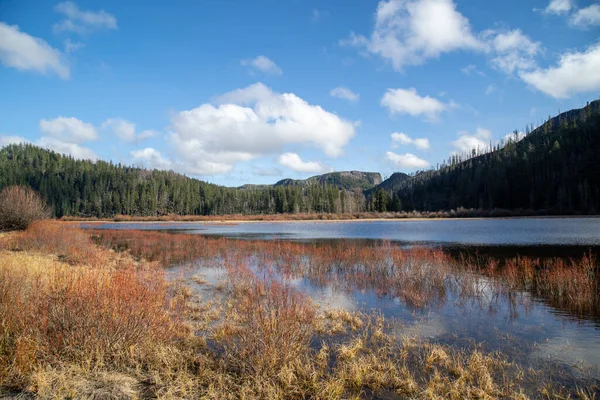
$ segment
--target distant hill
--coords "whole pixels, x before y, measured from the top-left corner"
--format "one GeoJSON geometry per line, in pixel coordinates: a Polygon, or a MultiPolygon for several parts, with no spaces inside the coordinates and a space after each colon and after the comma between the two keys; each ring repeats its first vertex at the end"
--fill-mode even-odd
{"type": "Polygon", "coordinates": [[[247,184],[237,187],[237,189],[242,190],[262,190],[271,188],[274,185],[264,184],[247,184]]]}
{"type": "Polygon", "coordinates": [[[396,191],[400,189],[403,185],[405,181],[406,181],[412,178],[407,174],[399,172],[394,173],[388,178],[376,186],[368,191],[369,193],[377,189],[389,191],[396,191]]]}
{"type": "Polygon", "coordinates": [[[399,208],[406,210],[434,211],[455,209],[461,207],[467,208],[490,209],[498,208],[511,210],[520,209],[543,210],[549,213],[579,213],[594,214],[600,211],[600,101],[594,101],[583,108],[568,111],[548,120],[536,129],[532,129],[524,138],[518,141],[512,140],[484,154],[455,156],[436,170],[425,171],[410,177],[395,174],[367,194],[371,200],[369,204],[377,204],[379,208],[399,208]]]}
{"type": "Polygon", "coordinates": [[[340,189],[349,190],[366,190],[374,187],[378,185],[382,182],[382,178],[380,174],[375,172],[345,171],[340,172],[333,172],[315,176],[302,180],[285,179],[278,182],[273,186],[295,186],[306,187],[314,185],[328,185],[336,187],[340,189]]]}

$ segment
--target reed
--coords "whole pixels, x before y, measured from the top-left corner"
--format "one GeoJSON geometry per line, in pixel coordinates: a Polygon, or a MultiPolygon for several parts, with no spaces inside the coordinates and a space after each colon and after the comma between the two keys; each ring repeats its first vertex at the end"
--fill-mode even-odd
{"type": "Polygon", "coordinates": [[[457,263],[439,250],[417,248],[406,251],[385,242],[368,246],[351,243],[311,245],[286,242],[239,241],[156,232],[122,231],[82,231],[64,224],[41,223],[32,225],[27,231],[0,237],[0,392],[10,389],[21,395],[31,394],[43,398],[265,398],[284,399],[307,398],[333,399],[348,398],[509,398],[518,399],[532,397],[593,399],[597,386],[561,387],[546,372],[521,368],[502,354],[484,352],[480,346],[450,347],[408,335],[407,331],[380,316],[342,310],[320,309],[288,282],[301,277],[340,288],[358,288],[400,298],[415,309],[443,303],[450,293],[475,298],[483,282],[493,282],[492,291],[523,290],[580,308],[597,295],[597,262],[591,255],[567,263],[519,259],[502,267],[492,261],[483,266],[457,263]],[[193,275],[168,282],[162,266],[191,262],[224,268],[229,273],[221,291],[213,291],[209,301],[190,288],[199,280],[193,275]],[[560,282],[568,279],[587,288],[575,295],[573,282],[560,282]]]}

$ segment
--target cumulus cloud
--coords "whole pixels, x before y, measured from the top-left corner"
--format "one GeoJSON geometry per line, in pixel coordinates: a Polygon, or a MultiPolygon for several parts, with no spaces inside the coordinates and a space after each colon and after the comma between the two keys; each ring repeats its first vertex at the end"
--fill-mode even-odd
{"type": "Polygon", "coordinates": [[[48,43],[41,39],[33,37],[25,33],[20,31],[18,25],[10,26],[0,21],[0,61],[3,65],[21,70],[32,70],[44,74],[53,73],[64,79],[69,78],[69,68],[65,61],[61,52],[48,45],[48,43]]]}
{"type": "Polygon", "coordinates": [[[12,144],[27,143],[31,142],[23,137],[6,135],[8,136],[0,136],[0,147],[4,147],[9,145],[12,144]]]}
{"type": "Polygon", "coordinates": [[[492,132],[486,129],[481,128],[477,128],[476,132],[473,134],[464,131],[459,133],[459,138],[451,143],[455,149],[455,153],[470,153],[473,149],[482,151],[489,148],[489,142],[492,137],[492,132]]]}
{"type": "Polygon", "coordinates": [[[413,116],[423,116],[428,120],[432,121],[437,119],[440,113],[448,109],[449,105],[429,96],[423,97],[418,94],[416,88],[403,89],[400,88],[396,89],[388,89],[381,101],[381,105],[387,108],[393,114],[407,114],[413,116]]]}
{"type": "Polygon", "coordinates": [[[161,153],[157,150],[152,148],[144,148],[146,149],[135,150],[130,152],[133,159],[134,164],[140,166],[151,169],[159,169],[168,170],[172,168],[172,162],[164,158],[161,153]]]}
{"type": "Polygon", "coordinates": [[[146,130],[136,133],[136,124],[126,120],[119,118],[112,118],[103,122],[102,127],[110,130],[121,140],[125,142],[138,142],[154,136],[156,135],[156,132],[151,130],[146,130]]]}
{"type": "Polygon", "coordinates": [[[392,148],[396,148],[400,145],[413,145],[419,149],[425,150],[430,148],[430,144],[429,139],[425,138],[416,138],[414,139],[403,133],[396,133],[391,133],[392,144],[392,148]]]}
{"type": "Polygon", "coordinates": [[[73,117],[63,117],[61,116],[54,119],[41,119],[39,125],[41,131],[45,134],[38,140],[34,144],[53,150],[60,153],[67,154],[79,159],[84,159],[97,160],[98,157],[94,151],[81,145],[84,142],[97,140],[98,136],[97,130],[95,126],[73,117]]]}
{"type": "Polygon", "coordinates": [[[578,10],[572,14],[569,20],[569,25],[584,29],[600,25],[600,4],[593,4],[589,6],[578,10]]]}
{"type": "Polygon", "coordinates": [[[266,74],[275,75],[282,75],[283,71],[277,64],[267,57],[263,55],[260,55],[253,59],[246,59],[241,61],[241,65],[249,67],[253,70],[257,70],[262,72],[266,74]]]}
{"type": "Polygon", "coordinates": [[[92,124],[84,122],[74,117],[61,117],[49,120],[43,119],[40,122],[40,127],[41,131],[56,139],[72,143],[79,143],[97,139],[97,129],[92,124]]]}
{"type": "Polygon", "coordinates": [[[410,153],[401,154],[397,154],[393,152],[388,151],[385,155],[385,160],[389,163],[398,168],[405,169],[420,169],[429,167],[430,163],[425,160],[421,159],[415,155],[410,153]]]}
{"type": "Polygon", "coordinates": [[[348,40],[343,40],[340,44],[356,46],[391,62],[394,69],[399,70],[408,65],[419,65],[430,59],[439,57],[441,54],[459,50],[470,49],[481,50],[485,46],[471,31],[469,20],[457,11],[455,3],[451,0],[388,0],[379,2],[375,16],[375,25],[369,37],[361,35],[352,34],[348,40]]]}
{"type": "Polygon", "coordinates": [[[341,155],[344,148],[355,133],[355,123],[343,119],[317,105],[312,105],[292,93],[276,93],[260,82],[242,89],[235,90],[217,98],[216,104],[203,104],[193,109],[179,112],[172,116],[169,131],[169,138],[182,164],[187,165],[187,172],[199,175],[210,175],[230,172],[235,163],[278,152],[286,145],[295,144],[306,144],[320,149],[327,155],[333,157],[341,155]]]}
{"type": "Polygon", "coordinates": [[[359,100],[359,95],[351,91],[350,89],[343,87],[340,86],[335,88],[330,91],[330,96],[339,98],[353,102],[354,102],[359,100]]]}
{"type": "Polygon", "coordinates": [[[536,66],[535,57],[541,52],[541,44],[532,40],[518,29],[502,32],[491,31],[486,31],[484,35],[488,41],[494,55],[491,59],[491,62],[494,67],[507,74],[512,74],[516,71],[530,70],[536,66]]]}
{"type": "Polygon", "coordinates": [[[117,21],[114,16],[102,10],[98,11],[81,11],[75,3],[68,1],[59,3],[54,7],[55,11],[65,16],[65,19],[53,26],[55,32],[59,32],[70,31],[82,34],[101,29],[118,29],[117,21]]]}
{"type": "Polygon", "coordinates": [[[543,11],[544,13],[551,14],[560,14],[567,13],[574,7],[573,0],[551,0],[548,5],[543,11]]]}
{"type": "Polygon", "coordinates": [[[69,155],[77,159],[82,159],[95,161],[99,158],[96,153],[92,150],[75,143],[69,143],[54,137],[42,137],[33,142],[23,137],[17,136],[0,136],[0,148],[12,144],[27,143],[31,143],[37,146],[51,150],[63,154],[69,155]]]}
{"type": "Polygon", "coordinates": [[[289,152],[280,155],[277,160],[281,165],[293,170],[297,172],[306,173],[319,173],[330,172],[334,170],[330,167],[320,162],[306,162],[302,160],[298,154],[289,152]]]}
{"type": "Polygon", "coordinates": [[[505,143],[514,142],[518,142],[525,138],[527,136],[522,132],[519,132],[515,133],[510,133],[505,135],[504,140],[505,143]]]}
{"type": "Polygon", "coordinates": [[[555,98],[568,98],[576,94],[596,91],[600,89],[600,43],[589,47],[585,52],[568,52],[561,55],[557,65],[544,69],[538,69],[528,72],[523,72],[519,75],[527,84],[546,94],[555,98]]]}
{"type": "Polygon", "coordinates": [[[95,161],[99,158],[94,151],[88,148],[84,147],[79,144],[66,142],[56,138],[52,137],[42,137],[34,143],[37,145],[60,153],[70,155],[77,159],[83,159],[95,161]]]}

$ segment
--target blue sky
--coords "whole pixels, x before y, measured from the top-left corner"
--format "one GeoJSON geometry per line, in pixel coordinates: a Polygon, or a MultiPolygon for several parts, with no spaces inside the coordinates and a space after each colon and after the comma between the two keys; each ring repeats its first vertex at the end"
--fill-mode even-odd
{"type": "Polygon", "coordinates": [[[26,141],[76,156],[172,170],[231,187],[247,183],[272,183],[285,177],[301,178],[332,170],[378,171],[387,176],[396,171],[410,172],[435,166],[456,152],[461,153],[502,141],[508,133],[539,122],[561,111],[580,107],[600,96],[600,3],[596,1],[552,0],[485,2],[479,0],[291,1],[80,1],[68,2],[4,0],[0,5],[0,145],[26,141]]]}

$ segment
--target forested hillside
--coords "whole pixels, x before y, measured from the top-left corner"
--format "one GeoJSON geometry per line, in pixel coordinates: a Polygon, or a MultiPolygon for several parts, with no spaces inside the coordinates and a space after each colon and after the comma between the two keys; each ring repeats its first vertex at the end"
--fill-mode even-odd
{"type": "Polygon", "coordinates": [[[519,209],[544,210],[549,213],[574,213],[595,214],[600,210],[600,101],[595,100],[584,108],[563,113],[529,132],[521,141],[509,140],[505,145],[485,154],[463,157],[455,156],[439,169],[420,173],[407,179],[395,179],[393,184],[385,180],[372,195],[390,206],[396,209],[399,201],[402,210],[437,211],[455,209],[459,207],[481,209],[519,209]]]}
{"type": "Polygon", "coordinates": [[[31,145],[11,145],[0,149],[0,188],[15,184],[27,185],[40,192],[52,208],[55,216],[60,217],[64,215],[80,216],[111,217],[118,214],[138,216],[155,216],[171,214],[193,215],[249,214],[316,212],[323,213],[358,212],[365,210],[364,196],[360,190],[356,192],[341,190],[332,185],[314,185],[305,188],[298,186],[249,187],[243,190],[215,185],[181,175],[171,171],[148,170],[100,161],[95,162],[79,160],[31,145]]]}
{"type": "Polygon", "coordinates": [[[382,178],[379,173],[355,171],[343,171],[339,172],[333,172],[315,176],[302,180],[285,179],[276,183],[275,186],[294,186],[307,187],[317,185],[329,185],[346,190],[367,190],[373,188],[382,182],[382,178]]]}
{"type": "Polygon", "coordinates": [[[272,185],[246,185],[240,188],[230,188],[211,184],[170,171],[149,170],[101,161],[82,161],[31,145],[11,145],[0,149],[0,188],[15,184],[27,185],[40,192],[51,207],[55,216],[111,217],[118,214],[137,216],[251,214],[296,213],[353,213],[367,211],[436,211],[463,208],[481,209],[532,210],[538,212],[595,214],[600,210],[600,102],[595,101],[584,108],[563,113],[529,132],[521,141],[512,140],[484,154],[456,155],[436,170],[425,171],[411,176],[397,172],[382,183],[379,173],[353,172],[338,172],[312,177],[305,180],[284,180],[272,185]]]}

